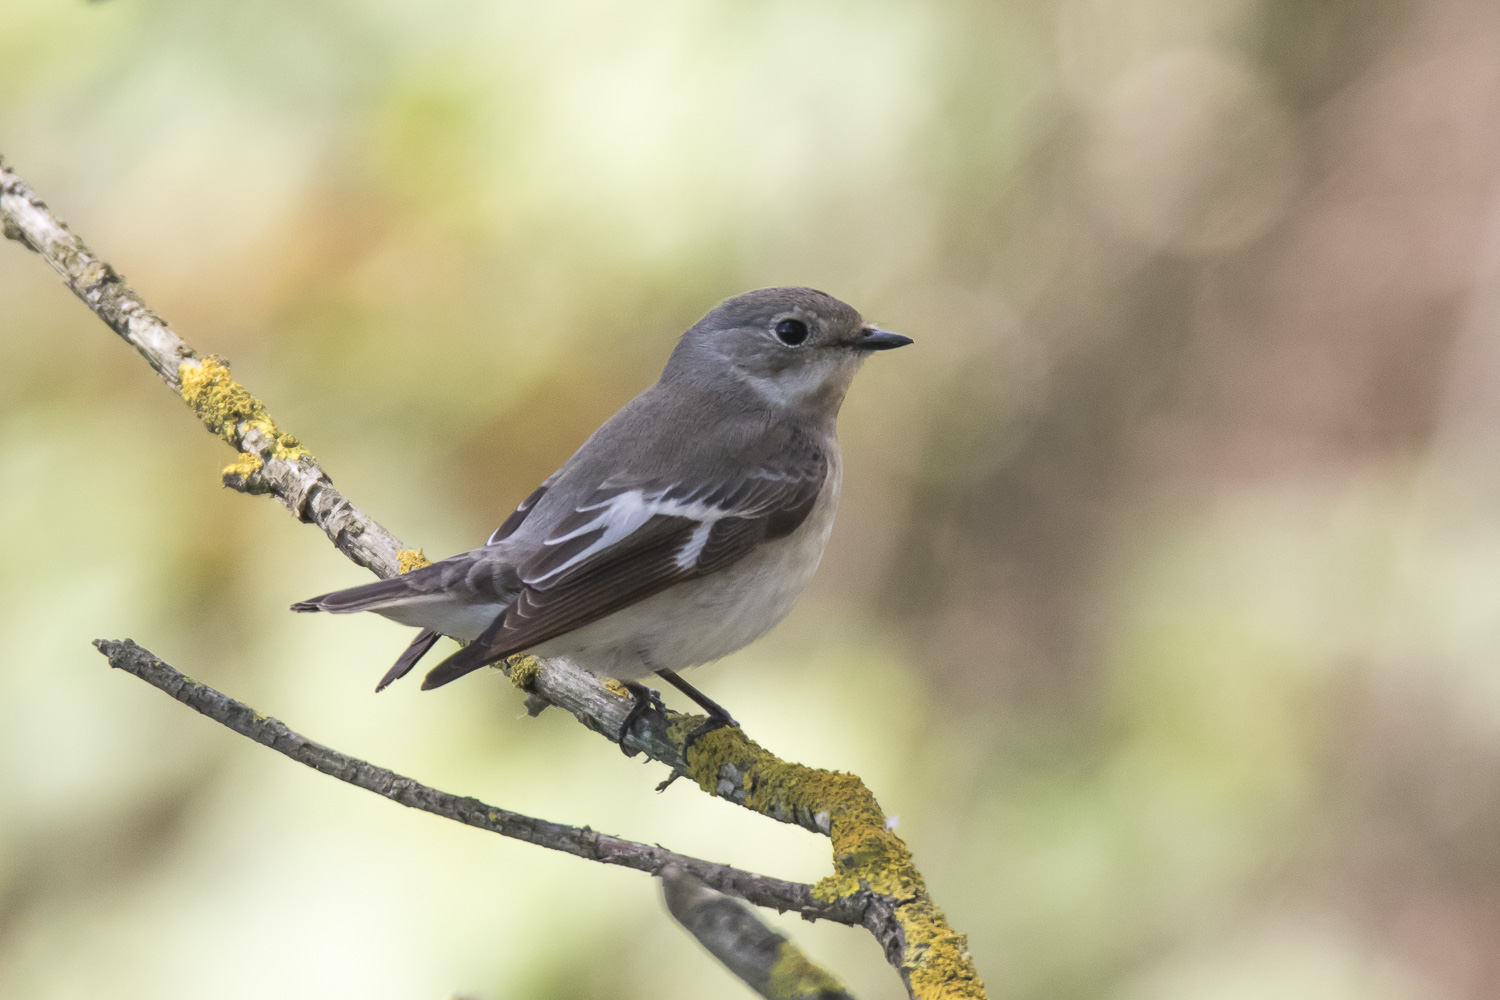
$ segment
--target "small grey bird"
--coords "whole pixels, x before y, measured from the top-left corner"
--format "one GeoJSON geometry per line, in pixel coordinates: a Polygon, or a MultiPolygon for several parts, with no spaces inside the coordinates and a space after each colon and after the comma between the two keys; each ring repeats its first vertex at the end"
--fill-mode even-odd
{"type": "Polygon", "coordinates": [[[380,682],[377,691],[407,673],[442,635],[471,641],[430,670],[421,687],[429,690],[518,652],[568,657],[597,674],[627,681],[638,702],[620,732],[621,739],[653,696],[634,680],[655,672],[710,712],[702,731],[734,721],[675,672],[719,659],[763,636],[787,615],[821,560],[834,517],[842,473],[835,420],[855,373],[869,353],[910,344],[909,338],[868,325],[852,307],[820,291],[790,287],[756,290],[722,302],[681,337],[659,380],[612,416],[479,547],[400,576],[330,593],[291,606],[295,611],[372,612],[423,630],[380,682]]]}

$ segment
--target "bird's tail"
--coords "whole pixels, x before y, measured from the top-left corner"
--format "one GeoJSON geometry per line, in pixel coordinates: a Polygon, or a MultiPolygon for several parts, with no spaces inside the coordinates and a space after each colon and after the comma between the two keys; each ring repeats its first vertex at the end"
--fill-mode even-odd
{"type": "Polygon", "coordinates": [[[398,576],[324,594],[292,605],[290,610],[298,612],[312,612],[319,611],[340,614],[379,609],[383,607],[410,599],[413,595],[412,583],[404,576],[398,576]]]}
{"type": "MultiPolygon", "coordinates": [[[[445,561],[398,576],[332,592],[290,605],[295,612],[325,612],[337,614],[372,611],[405,624],[430,625],[425,617],[407,613],[413,609],[443,597],[434,591],[444,567],[456,560],[445,561]]],[[[477,639],[448,657],[427,675],[422,686],[424,690],[439,686],[504,657],[510,650],[497,651],[494,641],[504,622],[505,615],[500,613],[477,639]]],[[[381,680],[376,690],[381,690],[409,672],[440,638],[439,630],[426,626],[381,680]]]]}

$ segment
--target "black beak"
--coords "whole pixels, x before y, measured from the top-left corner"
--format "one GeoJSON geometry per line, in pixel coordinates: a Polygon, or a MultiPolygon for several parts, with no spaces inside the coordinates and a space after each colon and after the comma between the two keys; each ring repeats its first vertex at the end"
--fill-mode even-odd
{"type": "Polygon", "coordinates": [[[851,345],[855,350],[869,351],[888,350],[908,345],[914,343],[911,338],[889,331],[874,327],[865,327],[851,345]]]}

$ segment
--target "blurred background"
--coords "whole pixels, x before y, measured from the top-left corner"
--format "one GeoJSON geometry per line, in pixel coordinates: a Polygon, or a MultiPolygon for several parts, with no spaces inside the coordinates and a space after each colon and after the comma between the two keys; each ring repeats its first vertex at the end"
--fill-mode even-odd
{"type": "MultiPolygon", "coordinates": [[[[1500,994],[1500,58],[1500,7],[1491,0],[1126,0],[561,3],[7,0],[0,24],[0,153],[200,351],[220,354],[364,509],[435,558],[475,545],[604,418],[653,379],[678,334],[721,298],[761,285],[808,284],[835,293],[918,346],[871,361],[844,407],[845,499],[827,556],[808,598],[773,636],[693,678],[786,759],[861,773],[891,812],[996,998],[1481,1000],[1500,994]]],[[[412,683],[371,694],[409,633],[382,620],[291,616],[289,602],[364,579],[312,529],[217,484],[230,455],[33,255],[0,245],[0,507],[8,569],[0,582],[0,995],[11,997],[687,998],[749,995],[665,917],[651,882],[409,812],[274,756],[105,667],[89,639],[132,636],[185,671],[332,745],[454,792],[793,879],[826,873],[827,842],[674,785],[554,712],[526,720],[517,692],[493,673],[423,696],[412,683]]],[[[783,922],[865,1000],[903,995],[866,933],[783,922]]]]}

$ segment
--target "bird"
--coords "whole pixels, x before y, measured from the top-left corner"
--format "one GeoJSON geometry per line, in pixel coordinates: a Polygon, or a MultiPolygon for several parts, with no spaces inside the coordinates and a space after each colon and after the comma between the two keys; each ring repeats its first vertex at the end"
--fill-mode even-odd
{"type": "Polygon", "coordinates": [[[854,376],[870,354],[911,344],[913,339],[867,323],[856,309],[827,293],[804,287],[761,288],[724,300],[681,335],[659,379],[610,417],[490,535],[484,545],[394,577],[328,593],[291,605],[297,612],[372,612],[421,631],[377,685],[377,692],[411,671],[442,635],[468,642],[426,673],[421,689],[433,689],[519,653],[567,657],[594,673],[622,681],[637,699],[617,736],[623,751],[629,729],[657,696],[638,681],[653,673],[682,691],[709,714],[688,740],[735,721],[726,710],[680,677],[678,671],[716,661],[764,636],[788,614],[821,561],[834,521],[843,471],[835,421],[854,376]]]}

